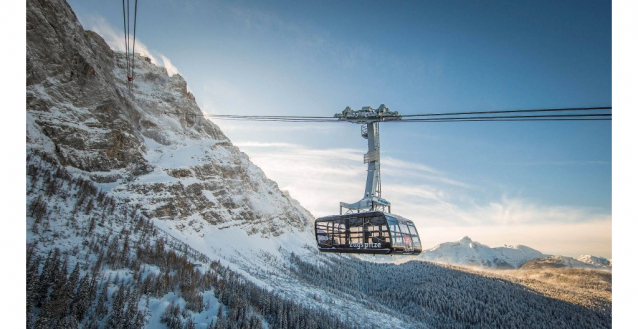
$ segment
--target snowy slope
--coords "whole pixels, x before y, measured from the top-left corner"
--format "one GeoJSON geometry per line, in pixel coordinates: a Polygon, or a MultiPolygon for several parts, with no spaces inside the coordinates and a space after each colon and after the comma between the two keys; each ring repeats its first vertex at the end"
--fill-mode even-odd
{"type": "MultiPolygon", "coordinates": [[[[275,182],[270,180],[211,123],[203,117],[192,96],[186,90],[186,83],[178,74],[169,78],[164,69],[142,60],[135,83],[133,104],[141,116],[144,153],[148,173],[130,178],[117,185],[112,183],[98,184],[119,198],[124,199],[129,203],[140,205],[143,212],[153,219],[157,226],[213,259],[233,258],[233,264],[239,262],[246,266],[261,266],[261,254],[266,253],[277,255],[294,251],[302,254],[314,241],[311,228],[312,216],[288,195],[280,190],[275,182]]],[[[124,77],[120,65],[116,65],[115,77],[124,77]]],[[[119,88],[126,88],[124,79],[117,79],[119,88]]],[[[122,61],[122,54],[116,54],[116,61],[122,61]]]]}
{"type": "Polygon", "coordinates": [[[455,265],[468,266],[476,266],[494,268],[517,268],[526,262],[532,259],[544,257],[542,253],[534,249],[522,245],[512,246],[507,246],[492,248],[472,240],[467,236],[455,242],[448,242],[440,244],[430,249],[423,251],[419,259],[435,262],[455,265]]]}
{"type": "MultiPolygon", "coordinates": [[[[578,257],[579,259],[575,259],[571,257],[555,255],[555,256],[544,257],[542,258],[531,260],[527,262],[520,267],[523,269],[554,268],[588,268],[592,269],[596,268],[603,269],[611,269],[611,266],[603,265],[600,263],[593,263],[592,256],[586,255],[578,257]],[[581,261],[580,259],[585,260],[586,262],[581,261]]],[[[600,262],[604,262],[604,259],[599,259],[600,262]]]]}
{"type": "Polygon", "coordinates": [[[221,245],[228,245],[230,250],[265,249],[272,252],[268,245],[284,246],[287,250],[303,252],[305,245],[313,243],[311,226],[312,216],[257,168],[247,156],[234,146],[215,124],[205,119],[182,77],[178,75],[169,76],[164,68],[156,66],[137,54],[134,88],[129,94],[126,80],[124,55],[110,50],[99,36],[90,32],[84,32],[68,7],[48,5],[40,11],[33,10],[28,24],[29,40],[27,51],[27,152],[46,153],[54,157],[74,175],[92,180],[98,188],[121,201],[140,208],[143,214],[151,218],[161,227],[182,240],[187,240],[215,259],[223,257],[210,252],[221,245]],[[63,27],[63,34],[56,33],[55,23],[63,27]],[[256,243],[246,243],[247,236],[254,236],[256,243]]]}
{"type": "Polygon", "coordinates": [[[602,257],[598,257],[590,255],[583,255],[576,257],[576,261],[577,260],[583,263],[593,265],[597,267],[604,268],[611,268],[612,265],[610,260],[607,259],[602,257]]]}

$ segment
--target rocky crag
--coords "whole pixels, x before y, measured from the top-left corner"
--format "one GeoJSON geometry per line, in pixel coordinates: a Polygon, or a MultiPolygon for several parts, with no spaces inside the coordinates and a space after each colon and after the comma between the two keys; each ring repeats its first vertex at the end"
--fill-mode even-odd
{"type": "Polygon", "coordinates": [[[229,141],[217,126],[204,118],[192,94],[187,91],[187,84],[180,75],[169,76],[164,68],[158,67],[136,54],[136,74],[131,94],[127,88],[124,55],[112,51],[100,36],[90,31],[84,31],[68,5],[55,2],[44,1],[27,11],[27,152],[32,153],[46,153],[52,155],[60,165],[92,181],[101,189],[128,203],[140,205],[143,213],[149,217],[170,222],[167,226],[188,230],[200,231],[205,224],[219,227],[239,226],[250,234],[258,234],[267,237],[294,231],[307,231],[313,217],[286,194],[229,141]]]}

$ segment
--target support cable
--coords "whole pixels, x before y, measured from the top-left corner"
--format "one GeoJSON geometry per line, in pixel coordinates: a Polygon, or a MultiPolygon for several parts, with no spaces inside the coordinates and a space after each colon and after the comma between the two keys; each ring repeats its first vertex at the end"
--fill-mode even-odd
{"type": "Polygon", "coordinates": [[[139,1],[135,0],[134,15],[133,40],[131,45],[130,20],[130,0],[122,0],[123,8],[124,37],[125,49],[126,72],[126,76],[128,84],[129,94],[132,89],[132,82],[134,79],[135,45],[136,41],[136,23],[138,2],[139,1]]]}
{"type": "Polygon", "coordinates": [[[135,0],[134,23],[133,41],[132,54],[132,62],[131,75],[131,79],[133,79],[135,78],[134,71],[135,66],[134,65],[135,57],[135,53],[136,33],[136,24],[137,10],[137,6],[138,2],[139,1],[135,0]]]}
{"type": "Polygon", "coordinates": [[[611,114],[567,114],[563,115],[532,115],[496,116],[474,116],[464,117],[442,118],[422,118],[408,119],[398,120],[396,121],[401,121],[424,122],[438,120],[448,120],[452,121],[466,119],[508,119],[531,118],[568,118],[591,117],[611,117],[611,114]]]}
{"type": "MultiPolygon", "coordinates": [[[[523,115],[501,116],[465,116],[432,118],[417,118],[398,120],[386,121],[389,122],[445,122],[470,121],[594,121],[611,120],[611,114],[603,114],[597,113],[595,114],[575,114],[553,115],[523,115]]],[[[222,120],[249,121],[272,122],[347,122],[331,117],[311,117],[289,116],[253,116],[231,115],[215,115],[205,114],[204,117],[222,120]]]]}
{"type": "Polygon", "coordinates": [[[438,116],[464,115],[489,114],[515,113],[543,112],[571,111],[581,111],[604,110],[611,110],[613,107],[581,107],[579,108],[563,108],[541,109],[517,110],[493,111],[464,112],[435,113],[423,114],[402,115],[402,117],[415,117],[438,116]]]}
{"type": "Polygon", "coordinates": [[[126,10],[127,8],[125,0],[122,0],[123,6],[123,21],[124,33],[125,39],[124,37],[125,47],[126,71],[127,77],[128,77],[129,68],[128,51],[128,47],[129,43],[128,41],[127,24],[127,19],[126,10]]]}
{"type": "MultiPolygon", "coordinates": [[[[444,122],[467,121],[600,121],[611,120],[612,113],[598,113],[602,111],[611,110],[611,107],[582,107],[578,108],[561,108],[518,110],[492,111],[460,112],[436,113],[402,115],[400,120],[384,121],[387,122],[444,122]],[[527,113],[550,112],[566,112],[566,111],[578,113],[562,114],[515,115],[491,116],[485,114],[506,114],[527,113]],[[599,111],[596,113],[585,113],[590,111],[599,111]]],[[[348,122],[335,117],[321,116],[296,116],[274,115],[235,115],[213,114],[203,114],[205,117],[223,120],[261,121],[274,122],[348,122]]]]}

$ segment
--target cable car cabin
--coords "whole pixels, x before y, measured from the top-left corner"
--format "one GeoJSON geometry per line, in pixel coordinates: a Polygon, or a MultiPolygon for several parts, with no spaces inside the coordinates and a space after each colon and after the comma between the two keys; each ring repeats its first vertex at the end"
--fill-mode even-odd
{"type": "Polygon", "coordinates": [[[378,211],[329,216],[316,219],[315,224],[315,231],[318,247],[321,252],[355,253],[368,254],[392,254],[417,255],[421,253],[422,247],[418,233],[412,221],[399,216],[378,211]]]}

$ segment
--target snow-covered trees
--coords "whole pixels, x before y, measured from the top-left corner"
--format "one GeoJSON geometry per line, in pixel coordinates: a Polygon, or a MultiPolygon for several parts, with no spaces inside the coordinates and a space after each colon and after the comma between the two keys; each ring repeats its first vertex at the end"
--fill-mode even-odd
{"type": "Polygon", "coordinates": [[[290,267],[299,279],[338,298],[353,297],[367,302],[367,307],[382,313],[386,312],[401,316],[406,322],[441,328],[473,327],[480,328],[552,328],[556,327],[583,328],[611,328],[611,302],[592,305],[588,307],[545,296],[522,285],[511,281],[431,263],[418,261],[408,262],[400,265],[365,262],[350,258],[332,257],[330,269],[307,262],[292,253],[290,259],[292,263],[290,267]]]}
{"type": "Polygon", "coordinates": [[[194,315],[212,310],[211,303],[203,298],[203,293],[213,291],[219,301],[217,317],[210,317],[205,324],[217,328],[261,328],[265,322],[276,328],[303,327],[320,322],[321,318],[333,318],[314,328],[350,328],[324,312],[301,306],[256,286],[235,273],[179,242],[159,233],[150,221],[133,208],[126,205],[116,206],[114,200],[102,193],[91,182],[78,178],[73,178],[62,168],[56,169],[52,159],[32,154],[28,159],[28,191],[27,220],[30,224],[30,241],[27,245],[27,328],[141,328],[148,324],[150,317],[149,300],[173,296],[173,301],[163,312],[160,321],[170,328],[191,328],[196,326],[194,315]],[[56,186],[48,196],[41,195],[42,186],[56,186]],[[36,220],[36,216],[39,208],[43,208],[43,217],[36,220]],[[60,240],[65,241],[66,248],[58,248],[60,240]],[[209,264],[204,270],[201,264],[209,264]]]}

